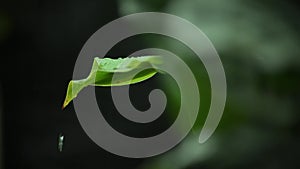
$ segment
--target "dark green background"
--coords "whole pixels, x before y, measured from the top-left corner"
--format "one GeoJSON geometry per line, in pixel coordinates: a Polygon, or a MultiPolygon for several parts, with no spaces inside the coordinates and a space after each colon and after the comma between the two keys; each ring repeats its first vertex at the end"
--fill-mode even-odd
{"type": "MultiPolygon", "coordinates": [[[[126,169],[189,169],[262,168],[266,169],[289,168],[299,168],[300,146],[300,119],[299,112],[300,90],[300,42],[299,3],[291,0],[284,1],[274,0],[212,0],[208,1],[192,0],[188,1],[176,0],[158,0],[146,1],[132,0],[106,1],[92,0],[44,1],[32,0],[22,1],[12,0],[0,2],[0,44],[1,48],[0,75],[0,104],[2,137],[1,154],[1,167],[7,169],[53,169],[76,168],[92,169],[96,168],[113,169],[119,168],[126,169]],[[213,136],[204,144],[197,144],[197,138],[209,108],[210,86],[207,74],[202,64],[186,46],[176,40],[162,36],[149,34],[129,38],[119,43],[109,52],[107,57],[123,57],[137,50],[149,47],[157,47],[172,51],[188,63],[197,78],[201,95],[201,105],[199,115],[194,128],[183,142],[170,151],[161,155],[145,159],[132,159],[116,156],[100,148],[85,134],[78,121],[72,104],[62,111],[61,107],[65,94],[68,81],[71,80],[74,65],[78,54],[86,40],[103,25],[123,15],[147,11],[157,11],[175,14],[188,20],[200,28],[210,39],[215,46],[223,63],[227,78],[228,94],[225,111],[220,124],[213,136]],[[57,151],[57,137],[60,132],[65,133],[65,143],[63,153],[57,151]]],[[[155,87],[165,89],[168,99],[168,106],[163,116],[156,121],[143,126],[126,121],[115,111],[108,88],[97,88],[96,93],[106,118],[115,128],[121,132],[140,137],[157,134],[169,127],[176,117],[179,104],[178,89],[172,78],[166,75],[159,75],[140,84],[132,85],[130,93],[133,104],[140,110],[149,109],[148,94],[155,87]]]]}

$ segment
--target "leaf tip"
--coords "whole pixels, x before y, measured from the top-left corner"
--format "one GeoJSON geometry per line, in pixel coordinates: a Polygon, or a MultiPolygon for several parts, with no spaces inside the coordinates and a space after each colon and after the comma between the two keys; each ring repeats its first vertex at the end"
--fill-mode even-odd
{"type": "Polygon", "coordinates": [[[63,110],[68,104],[69,103],[65,100],[61,108],[63,110]]]}
{"type": "Polygon", "coordinates": [[[68,105],[71,100],[70,101],[69,96],[72,91],[72,87],[73,83],[72,80],[71,80],[68,85],[68,87],[65,99],[62,106],[62,110],[68,105]]]}

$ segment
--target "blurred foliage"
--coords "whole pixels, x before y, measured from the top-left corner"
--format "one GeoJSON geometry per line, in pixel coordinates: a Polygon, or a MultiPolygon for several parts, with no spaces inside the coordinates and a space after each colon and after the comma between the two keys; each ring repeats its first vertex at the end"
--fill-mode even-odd
{"type": "MultiPolygon", "coordinates": [[[[297,132],[299,128],[298,104],[299,100],[300,73],[299,44],[299,24],[295,16],[299,16],[296,10],[287,3],[282,2],[272,3],[265,1],[212,0],[208,1],[193,0],[187,1],[178,0],[156,1],[149,2],[134,0],[123,1],[119,0],[119,11],[121,15],[131,14],[136,12],[155,11],[171,13],[186,19],[202,30],[209,38],[215,46],[223,62],[227,78],[228,88],[228,95],[226,108],[220,124],[215,134],[205,144],[199,145],[196,137],[205,117],[204,113],[209,108],[209,95],[207,91],[209,84],[202,80],[207,80],[203,66],[197,61],[187,59],[192,55],[187,49],[179,48],[177,42],[165,40],[147,41],[153,45],[158,44],[173,52],[174,51],[186,61],[197,75],[201,93],[201,104],[200,116],[193,132],[176,148],[160,156],[146,160],[140,169],[149,169],[214,168],[295,168],[300,166],[298,160],[300,147],[298,143],[300,140],[297,132]],[[288,13],[282,11],[290,11],[288,13]]],[[[176,100],[171,100],[177,104],[176,100]]]]}

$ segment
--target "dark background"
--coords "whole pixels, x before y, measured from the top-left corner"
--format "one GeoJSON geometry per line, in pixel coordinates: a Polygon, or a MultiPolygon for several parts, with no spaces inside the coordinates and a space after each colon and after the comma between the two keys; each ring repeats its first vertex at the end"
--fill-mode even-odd
{"type": "MultiPolygon", "coordinates": [[[[261,11],[271,11],[272,17],[284,20],[295,40],[290,42],[296,47],[286,46],[280,56],[284,58],[291,56],[284,68],[265,70],[256,63],[249,59],[259,46],[247,46],[243,48],[233,43],[231,48],[222,48],[222,44],[216,46],[224,64],[229,88],[227,105],[223,119],[214,138],[218,143],[211,156],[204,153],[196,157],[184,151],[177,150],[149,159],[130,159],[117,156],[105,151],[99,147],[85,134],[78,121],[72,105],[68,106],[65,110],[61,110],[61,106],[64,99],[67,85],[72,76],[74,66],[77,56],[83,45],[90,36],[103,25],[123,15],[131,12],[130,7],[139,8],[132,12],[152,11],[177,13],[166,7],[172,6],[173,1],[151,1],[126,3],[122,1],[77,0],[61,1],[43,1],[33,0],[21,1],[0,1],[0,40],[1,50],[0,73],[0,83],[2,118],[1,124],[2,132],[2,144],[0,148],[2,153],[2,168],[11,169],[98,168],[198,168],[299,168],[300,147],[299,126],[300,119],[298,105],[300,100],[299,59],[299,4],[295,1],[246,1],[246,6],[256,7],[261,11]],[[59,153],[57,149],[57,136],[62,131],[65,135],[64,151],[59,153]],[[167,163],[175,163],[175,167],[167,163]],[[139,4],[140,8],[133,5],[139,4]],[[188,160],[179,161],[183,158],[188,160]]],[[[145,37],[144,43],[138,36],[136,40],[129,40],[127,45],[121,46],[110,53],[110,57],[125,56],[135,50],[154,44],[158,46],[153,37],[145,37]]],[[[162,75],[144,83],[144,87],[133,86],[136,106],[140,109],[146,109],[149,105],[143,101],[147,97],[147,93],[140,92],[157,86],[158,82],[162,75]]],[[[155,133],[168,126],[171,120],[159,120],[154,128],[128,127],[128,132],[138,135],[143,133],[143,129],[150,130],[155,133]]],[[[275,34],[268,35],[264,33],[260,35],[274,48],[261,48],[262,51],[272,50],[276,53],[277,44],[272,44],[275,34]]],[[[97,89],[99,93],[103,92],[102,97],[110,97],[107,93],[110,89],[97,89]]],[[[268,26],[279,25],[279,21],[271,19],[270,23],[266,21],[268,26]]],[[[102,102],[106,110],[110,110],[111,101],[102,102]]],[[[207,34],[212,36],[212,40],[219,35],[213,31],[207,34]]],[[[261,17],[254,12],[250,12],[250,18],[261,17]]],[[[266,26],[256,26],[257,31],[264,30],[266,26]]],[[[187,13],[193,13],[192,9],[183,6],[187,13]]],[[[245,37],[237,35],[236,39],[245,39],[245,37]]],[[[178,146],[190,151],[183,144],[178,146]]],[[[217,2],[210,7],[219,6],[217,2]]],[[[202,15],[194,11],[195,16],[202,15]]],[[[225,31],[220,28],[220,32],[225,31]]],[[[179,106],[174,105],[175,109],[179,106]]]]}

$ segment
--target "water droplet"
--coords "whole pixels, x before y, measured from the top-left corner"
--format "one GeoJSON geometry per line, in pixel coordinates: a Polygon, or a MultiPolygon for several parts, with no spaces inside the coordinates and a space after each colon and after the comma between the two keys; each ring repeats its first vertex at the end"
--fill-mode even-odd
{"type": "Polygon", "coordinates": [[[61,132],[58,137],[58,148],[59,152],[62,152],[63,148],[64,140],[64,136],[61,132]]]}

